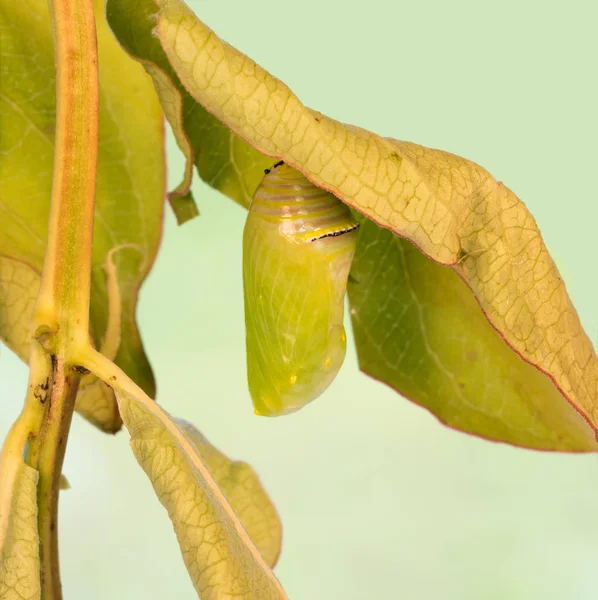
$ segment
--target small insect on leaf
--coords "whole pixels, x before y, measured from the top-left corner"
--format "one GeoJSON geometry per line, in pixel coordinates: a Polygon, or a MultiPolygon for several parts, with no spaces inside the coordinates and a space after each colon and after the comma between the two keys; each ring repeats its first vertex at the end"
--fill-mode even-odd
{"type": "Polygon", "coordinates": [[[333,195],[315,186],[297,171],[281,162],[267,171],[253,198],[245,226],[243,242],[243,267],[248,381],[256,415],[277,416],[296,411],[319,396],[331,383],[341,367],[346,352],[346,337],[343,324],[344,300],[349,272],[355,250],[358,224],[353,218],[348,208],[333,195]]]}

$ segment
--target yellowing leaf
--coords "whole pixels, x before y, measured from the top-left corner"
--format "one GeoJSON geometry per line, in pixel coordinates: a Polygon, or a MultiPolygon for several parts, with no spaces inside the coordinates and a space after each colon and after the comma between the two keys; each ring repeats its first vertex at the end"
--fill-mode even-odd
{"type": "Polygon", "coordinates": [[[106,433],[115,433],[120,430],[122,423],[115,398],[111,389],[92,375],[85,375],[81,380],[76,402],[76,409],[78,413],[106,433]]]}
{"type": "Polygon", "coordinates": [[[32,334],[31,329],[31,317],[38,293],[40,281],[40,273],[22,261],[0,255],[0,337],[22,360],[26,360],[29,355],[32,334]]]}
{"type": "MultiPolygon", "coordinates": [[[[188,425],[179,426],[160,407],[145,396],[136,397],[119,389],[115,383],[122,418],[131,436],[131,445],[137,460],[148,476],[160,501],[167,510],[172,521],[186,566],[198,595],[204,600],[242,598],[246,599],[279,600],[287,598],[278,581],[239,520],[214,479],[219,473],[227,489],[232,491],[233,502],[244,511],[244,503],[234,488],[246,481],[246,475],[230,478],[230,465],[223,467],[223,457],[203,441],[195,430],[189,431],[188,425]],[[210,473],[213,465],[215,474],[210,473]]],[[[256,522],[250,510],[247,525],[249,530],[256,522]]],[[[268,550],[271,563],[276,559],[273,552],[268,550]]],[[[254,482],[248,488],[255,490],[254,482]]]]}
{"type": "MultiPolygon", "coordinates": [[[[409,273],[398,244],[384,260],[395,271],[383,282],[366,281],[373,293],[351,291],[361,367],[430,409],[453,426],[488,438],[531,447],[555,450],[597,451],[594,433],[598,428],[598,360],[531,215],[516,195],[477,164],[445,152],[382,137],[351,125],[342,124],[304,106],[287,86],[219,38],[179,0],[160,0],[154,31],[182,87],[210,116],[202,121],[207,124],[216,118],[238,136],[239,144],[249,145],[272,160],[281,159],[305,174],[315,184],[331,192],[380,227],[412,242],[421,252],[432,281],[406,296],[395,288],[409,273]],[[472,290],[481,311],[470,313],[475,305],[453,297],[448,323],[442,330],[436,286],[446,278],[440,265],[427,265],[430,259],[459,275],[465,284],[456,291],[472,290]],[[462,333],[472,317],[472,331],[482,331],[476,364],[454,358],[462,348],[469,357],[473,336],[464,341],[462,333]],[[410,337],[399,339],[404,300],[422,315],[411,323],[410,337]],[[387,337],[380,338],[381,325],[374,315],[383,308],[387,337]],[[506,395],[500,392],[501,376],[511,377],[506,395]],[[377,368],[367,356],[373,350],[379,358],[377,368]],[[443,332],[446,340],[456,339],[455,348],[437,337],[443,332]],[[501,338],[512,356],[499,349],[501,338]],[[418,373],[418,355],[426,366],[418,373]],[[471,386],[466,394],[458,383],[471,386]]],[[[369,251],[359,242],[353,277],[364,271],[369,251]]],[[[262,177],[257,167],[248,167],[256,179],[262,177]]],[[[128,6],[127,0],[110,0],[113,5],[128,6]]],[[[228,194],[225,184],[218,187],[228,194]]]]}
{"type": "Polygon", "coordinates": [[[169,199],[177,220],[178,224],[182,224],[198,215],[198,210],[190,190],[193,176],[193,150],[183,128],[183,105],[181,96],[167,74],[163,72],[152,64],[148,63],[143,65],[153,80],[155,88],[166,117],[172,127],[177,143],[187,158],[182,182],[169,194],[169,199]]]}
{"type": "Polygon", "coordinates": [[[129,19],[130,13],[113,16],[114,7],[109,1],[106,6],[106,17],[114,29],[114,22],[132,39],[131,44],[122,46],[140,62],[151,77],[165,115],[172,128],[176,141],[187,159],[182,182],[168,196],[179,225],[198,215],[198,211],[190,190],[193,173],[194,150],[184,129],[184,111],[183,97],[175,85],[176,77],[169,66],[156,40],[152,40],[150,33],[152,12],[156,7],[151,0],[140,0],[135,3],[136,19],[129,19]],[[143,47],[149,59],[140,59],[137,53],[138,47],[143,47]]]}
{"type": "Polygon", "coordinates": [[[0,458],[0,600],[37,600],[41,599],[40,577],[39,537],[37,527],[37,492],[38,472],[24,463],[22,453],[16,452],[6,445],[0,458]]]}
{"type": "MultiPolygon", "coordinates": [[[[154,261],[161,235],[165,180],[162,113],[150,78],[136,62],[130,59],[115,40],[103,17],[104,1],[95,0],[100,60],[100,131],[96,218],[94,229],[91,308],[91,334],[96,347],[102,347],[108,335],[109,321],[123,322],[114,359],[152,396],[155,390],[152,372],[144,352],[135,319],[138,292],[154,261]],[[104,269],[109,254],[124,247],[135,248],[115,255],[120,304],[116,316],[110,303],[107,276],[104,269]]],[[[0,138],[0,257],[0,334],[5,342],[26,361],[28,354],[29,320],[45,251],[53,159],[55,118],[55,92],[53,42],[47,2],[40,0],[17,2],[0,0],[0,61],[2,88],[0,95],[0,120],[2,127],[0,138]]],[[[120,425],[115,400],[109,388],[98,391],[97,386],[83,385],[77,406],[80,412],[103,429],[114,432],[120,425]]]]}
{"type": "Polygon", "coordinates": [[[200,458],[206,465],[253,542],[268,565],[272,567],[276,564],[281,549],[282,535],[282,526],[275,508],[263,487],[256,473],[249,464],[242,461],[232,461],[211,444],[193,425],[181,420],[175,420],[176,425],[194,446],[200,458]]]}

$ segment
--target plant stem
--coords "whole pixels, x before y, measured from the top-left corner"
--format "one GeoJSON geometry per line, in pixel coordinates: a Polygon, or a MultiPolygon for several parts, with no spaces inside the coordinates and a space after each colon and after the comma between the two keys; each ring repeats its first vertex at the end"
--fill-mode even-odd
{"type": "Polygon", "coordinates": [[[31,458],[40,474],[38,486],[38,528],[40,540],[41,586],[43,600],[56,600],[61,598],[61,584],[59,571],[57,526],[60,479],[70,425],[74,409],[80,375],[69,369],[61,358],[52,360],[52,371],[46,403],[47,409],[35,449],[31,458]]]}
{"type": "Polygon", "coordinates": [[[46,342],[50,336],[66,353],[88,345],[91,259],[97,164],[99,88],[96,32],[92,0],[50,0],[55,46],[57,101],[55,153],[48,242],[36,312],[36,325],[42,329],[35,332],[46,342]]]}
{"type": "Polygon", "coordinates": [[[25,403],[21,413],[11,428],[6,438],[3,449],[3,453],[24,455],[28,440],[36,439],[32,436],[37,436],[41,428],[45,412],[44,405],[48,394],[51,371],[50,360],[39,344],[33,342],[31,349],[31,353],[29,361],[30,373],[25,403]]]}
{"type": "MultiPolygon", "coordinates": [[[[44,399],[29,392],[25,410],[44,412],[36,431],[32,435],[27,462],[39,471],[38,496],[38,523],[40,544],[42,600],[60,600],[62,596],[59,571],[57,529],[59,482],[80,376],[72,367],[77,366],[75,357],[85,352],[89,345],[89,313],[93,224],[97,167],[99,89],[97,47],[93,0],[49,0],[55,47],[57,109],[54,166],[48,239],[40,289],[33,320],[34,337],[49,355],[51,366],[44,399]]],[[[30,365],[34,382],[36,365],[33,359],[30,365]]]]}

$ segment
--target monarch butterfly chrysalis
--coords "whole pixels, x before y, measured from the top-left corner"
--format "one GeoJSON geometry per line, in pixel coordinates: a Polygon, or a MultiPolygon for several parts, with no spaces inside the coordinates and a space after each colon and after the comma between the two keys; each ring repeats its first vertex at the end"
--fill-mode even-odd
{"type": "Polygon", "coordinates": [[[296,170],[280,162],[267,171],[252,200],[243,235],[243,269],[248,381],[256,415],[276,416],[296,411],[319,396],[332,382],[343,362],[346,348],[346,338],[343,323],[345,294],[349,272],[355,250],[358,224],[352,217],[348,208],[333,195],[315,186],[296,170]]]}

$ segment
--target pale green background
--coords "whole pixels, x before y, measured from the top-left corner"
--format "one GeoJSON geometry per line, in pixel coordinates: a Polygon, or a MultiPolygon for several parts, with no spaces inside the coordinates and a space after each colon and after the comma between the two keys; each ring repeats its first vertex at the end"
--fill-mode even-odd
{"type": "MultiPolygon", "coordinates": [[[[193,186],[202,216],[178,230],[170,213],[166,217],[166,234],[157,264],[142,292],[139,319],[159,384],[159,401],[172,413],[192,421],[225,452],[253,463],[276,502],[284,523],[284,549],[276,572],[292,600],[381,599],[434,600],[594,600],[598,595],[598,457],[543,454],[481,441],[443,428],[431,415],[358,372],[352,346],[340,376],[326,395],[296,415],[273,420],[254,417],[246,387],[241,272],[241,236],[245,212],[199,182],[193,186]]],[[[370,1],[358,3],[312,0],[295,3],[254,0],[196,0],[191,6],[215,31],[286,82],[306,104],[336,118],[390,136],[448,150],[479,162],[513,189],[531,209],[559,266],[588,333],[596,344],[598,328],[596,149],[598,145],[595,24],[598,17],[593,0],[558,3],[533,1],[370,1]]],[[[76,417],[64,468],[73,488],[61,497],[61,556],[66,600],[194,598],[168,519],[129,450],[127,434],[107,437],[76,417]]],[[[26,384],[26,368],[3,348],[0,363],[0,432],[3,436],[20,408],[26,384]]],[[[170,141],[171,183],[177,183],[183,162],[170,141]]]]}

